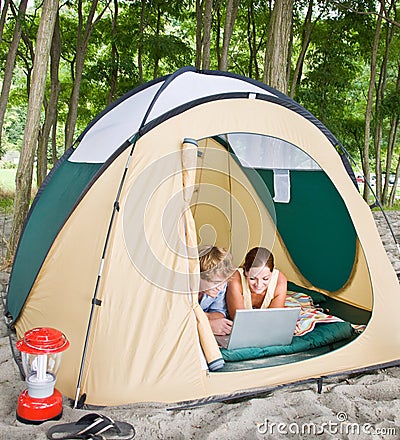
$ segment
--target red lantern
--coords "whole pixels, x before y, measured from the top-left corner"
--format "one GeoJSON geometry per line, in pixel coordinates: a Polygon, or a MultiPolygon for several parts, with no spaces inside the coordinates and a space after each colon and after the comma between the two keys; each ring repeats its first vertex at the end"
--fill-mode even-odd
{"type": "Polygon", "coordinates": [[[37,424],[50,420],[58,420],[62,414],[62,394],[55,388],[56,376],[60,364],[62,352],[69,347],[69,342],[63,333],[56,329],[43,327],[44,328],[35,328],[26,332],[23,338],[19,340],[16,344],[22,355],[22,359],[27,389],[22,392],[19,397],[16,415],[18,420],[24,423],[37,424]]]}

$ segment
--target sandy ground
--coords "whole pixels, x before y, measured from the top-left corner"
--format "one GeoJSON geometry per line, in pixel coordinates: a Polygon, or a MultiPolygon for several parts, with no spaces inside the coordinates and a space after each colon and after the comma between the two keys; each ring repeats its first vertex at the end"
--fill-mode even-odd
{"type": "MultiPolygon", "coordinates": [[[[367,374],[331,379],[324,382],[322,393],[318,395],[315,383],[286,387],[261,396],[224,403],[214,403],[196,408],[177,411],[164,404],[136,404],[120,407],[101,408],[100,412],[116,420],[127,421],[134,425],[137,439],[276,439],[295,438],[344,439],[400,439],[400,367],[392,367],[367,374]]],[[[12,356],[5,323],[1,320],[0,329],[0,439],[46,439],[46,431],[53,424],[79,420],[84,414],[94,411],[72,409],[69,402],[65,399],[63,416],[60,422],[47,422],[39,426],[25,425],[16,420],[15,413],[18,395],[25,387],[12,356]]],[[[382,213],[375,213],[375,219],[390,260],[396,272],[400,275],[400,257],[382,213]]],[[[400,212],[388,212],[388,216],[395,235],[400,243],[400,212]]],[[[9,219],[0,220],[0,232],[7,233],[9,219]]],[[[3,292],[8,280],[8,273],[2,272],[0,277],[3,292]]]]}

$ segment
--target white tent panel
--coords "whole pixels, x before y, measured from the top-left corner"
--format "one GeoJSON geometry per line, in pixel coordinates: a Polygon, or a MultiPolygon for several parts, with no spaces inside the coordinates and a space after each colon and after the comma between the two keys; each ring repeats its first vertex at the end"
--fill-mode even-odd
{"type": "Polygon", "coordinates": [[[88,131],[73,154],[68,160],[72,162],[97,163],[104,163],[123,143],[137,132],[143,119],[145,113],[149,105],[163,82],[159,82],[137,93],[126,99],[102,116],[88,131]]]}
{"type": "MultiPolygon", "coordinates": [[[[69,160],[73,162],[98,163],[103,163],[128,139],[138,131],[145,115],[154,97],[164,82],[161,81],[135,94],[123,101],[104,115],[90,128],[69,160]]],[[[232,77],[213,75],[205,75],[189,71],[176,76],[160,95],[145,122],[149,122],[179,106],[202,98],[225,93],[259,93],[273,95],[264,89],[244,80],[232,77]]]]}
{"type": "Polygon", "coordinates": [[[166,89],[162,93],[158,98],[156,104],[150,113],[148,121],[152,120],[164,114],[173,108],[204,97],[227,93],[235,93],[239,92],[250,93],[259,93],[273,95],[264,89],[241,79],[230,77],[214,75],[204,75],[194,72],[189,71],[176,77],[166,89]]]}
{"type": "Polygon", "coordinates": [[[320,166],[306,153],[296,146],[282,139],[270,136],[246,133],[229,133],[228,140],[230,145],[244,167],[249,167],[261,169],[298,170],[321,170],[320,166]]]}

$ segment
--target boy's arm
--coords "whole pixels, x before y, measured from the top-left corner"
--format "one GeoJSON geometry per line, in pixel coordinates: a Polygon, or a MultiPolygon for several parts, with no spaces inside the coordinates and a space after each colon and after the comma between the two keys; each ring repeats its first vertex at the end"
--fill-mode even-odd
{"type": "Polygon", "coordinates": [[[214,335],[229,335],[231,332],[232,325],[232,321],[226,318],[225,317],[223,313],[219,312],[206,312],[206,314],[209,320],[210,325],[214,335]]]}

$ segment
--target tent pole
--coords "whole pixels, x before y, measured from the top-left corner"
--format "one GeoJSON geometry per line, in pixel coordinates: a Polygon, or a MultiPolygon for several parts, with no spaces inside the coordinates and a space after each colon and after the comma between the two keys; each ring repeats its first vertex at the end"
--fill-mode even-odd
{"type": "MultiPolygon", "coordinates": [[[[366,179],[364,175],[363,176],[364,180],[364,184],[366,184],[371,192],[375,200],[375,202],[371,205],[370,206],[371,209],[375,207],[379,208],[385,220],[389,230],[391,234],[399,254],[400,256],[400,246],[393,230],[390,222],[382,205],[378,199],[370,183],[366,179]]],[[[352,161],[355,166],[357,166],[357,165],[354,159],[345,148],[342,144],[339,143],[338,145],[342,150],[346,156],[348,158],[352,161]]]]}
{"type": "Polygon", "coordinates": [[[95,308],[95,306],[101,306],[101,300],[97,299],[98,292],[108,246],[113,225],[116,214],[119,210],[119,200],[126,177],[138,136],[135,136],[128,141],[126,141],[128,145],[133,145],[127,160],[114,203],[105,241],[102,254],[100,265],[92,301],[85,339],[82,355],[77,384],[74,403],[73,407],[74,409],[78,408],[83,372],[87,353],[88,344],[95,308]]]}

